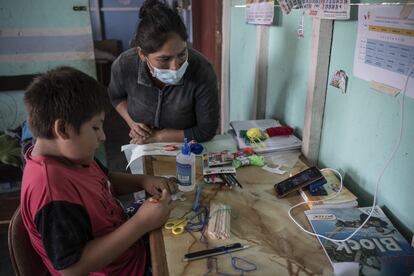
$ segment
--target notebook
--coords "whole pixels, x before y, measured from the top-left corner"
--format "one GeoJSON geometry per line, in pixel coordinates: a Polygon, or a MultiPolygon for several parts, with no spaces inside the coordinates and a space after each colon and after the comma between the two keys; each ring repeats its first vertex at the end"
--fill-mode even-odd
{"type": "Polygon", "coordinates": [[[272,152],[301,149],[302,141],[294,135],[276,136],[270,137],[261,143],[252,143],[246,142],[244,138],[240,136],[240,130],[247,130],[250,128],[258,128],[264,132],[267,128],[282,126],[279,122],[273,119],[265,119],[261,120],[257,120],[237,121],[230,122],[231,127],[234,129],[239,150],[248,147],[253,148],[256,153],[263,153],[272,152]]]}

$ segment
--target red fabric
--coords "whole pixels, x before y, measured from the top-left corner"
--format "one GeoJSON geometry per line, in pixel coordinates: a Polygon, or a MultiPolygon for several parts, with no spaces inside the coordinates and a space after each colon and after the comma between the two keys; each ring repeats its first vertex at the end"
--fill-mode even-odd
{"type": "Polygon", "coordinates": [[[269,137],[278,136],[287,135],[291,135],[293,132],[293,128],[287,127],[273,127],[271,128],[267,128],[266,131],[269,136],[269,137]]]}
{"type": "MultiPolygon", "coordinates": [[[[52,201],[65,201],[84,206],[89,216],[92,227],[92,236],[97,238],[113,231],[126,221],[126,214],[118,202],[112,195],[109,180],[96,162],[85,168],[68,167],[53,159],[41,156],[31,157],[31,147],[26,154],[26,164],[23,175],[21,195],[21,209],[23,222],[29,234],[33,247],[40,256],[52,275],[61,275],[54,268],[46,253],[41,237],[36,228],[34,219],[38,211],[46,204],[52,201]]],[[[146,259],[145,247],[141,239],[135,243],[115,261],[98,272],[91,273],[88,275],[144,275],[146,259]]]]}

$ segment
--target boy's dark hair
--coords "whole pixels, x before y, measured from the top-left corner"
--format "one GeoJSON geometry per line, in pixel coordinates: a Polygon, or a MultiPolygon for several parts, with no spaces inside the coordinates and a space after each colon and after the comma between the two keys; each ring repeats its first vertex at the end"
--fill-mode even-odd
{"type": "Polygon", "coordinates": [[[57,119],[61,119],[73,126],[79,134],[81,125],[99,113],[104,112],[109,105],[109,100],[105,88],[94,79],[86,74],[76,69],[69,67],[59,67],[49,71],[34,79],[34,80],[27,89],[24,96],[24,101],[28,118],[29,125],[34,137],[39,138],[54,139],[52,128],[54,123],[57,119]]]}
{"type": "Polygon", "coordinates": [[[164,3],[162,3],[157,0],[146,0],[140,8],[139,15],[140,21],[137,28],[135,38],[135,46],[139,46],[145,55],[158,51],[169,38],[172,33],[176,33],[186,42],[188,37],[186,28],[179,14],[164,3]]]}

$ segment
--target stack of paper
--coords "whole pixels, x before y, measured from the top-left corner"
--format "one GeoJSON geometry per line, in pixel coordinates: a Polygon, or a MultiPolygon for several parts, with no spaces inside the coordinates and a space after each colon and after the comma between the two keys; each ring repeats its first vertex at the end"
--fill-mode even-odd
{"type": "Polygon", "coordinates": [[[277,121],[272,119],[265,119],[263,120],[234,121],[230,123],[231,127],[234,129],[239,149],[249,147],[253,148],[255,152],[260,153],[273,152],[280,151],[293,150],[300,149],[302,144],[300,139],[293,135],[277,136],[271,137],[267,139],[261,143],[247,143],[243,137],[240,137],[240,130],[247,130],[251,128],[258,128],[262,131],[265,131],[267,128],[278,127],[282,125],[277,121]]]}
{"type": "Polygon", "coordinates": [[[350,208],[358,206],[357,197],[353,194],[344,186],[343,187],[341,193],[334,198],[329,200],[322,201],[315,203],[309,202],[307,201],[316,201],[325,199],[330,198],[340,189],[340,182],[334,174],[333,172],[327,170],[322,172],[322,173],[327,181],[323,186],[329,195],[323,196],[311,196],[308,187],[300,190],[300,193],[303,199],[308,202],[307,205],[312,209],[317,208],[350,208]]]}

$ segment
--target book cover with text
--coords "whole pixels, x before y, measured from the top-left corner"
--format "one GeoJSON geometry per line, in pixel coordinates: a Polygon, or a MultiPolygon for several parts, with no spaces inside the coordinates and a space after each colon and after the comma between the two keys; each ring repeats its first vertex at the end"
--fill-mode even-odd
{"type": "MultiPolygon", "coordinates": [[[[414,249],[397,230],[377,205],[372,216],[365,226],[350,239],[344,242],[335,242],[322,238],[318,238],[330,261],[334,268],[335,274],[344,275],[411,275],[414,271],[414,249]]],[[[328,209],[314,209],[305,211],[315,233],[323,235],[333,239],[345,239],[361,225],[368,216],[371,209],[369,206],[364,208],[328,209]]]]}

